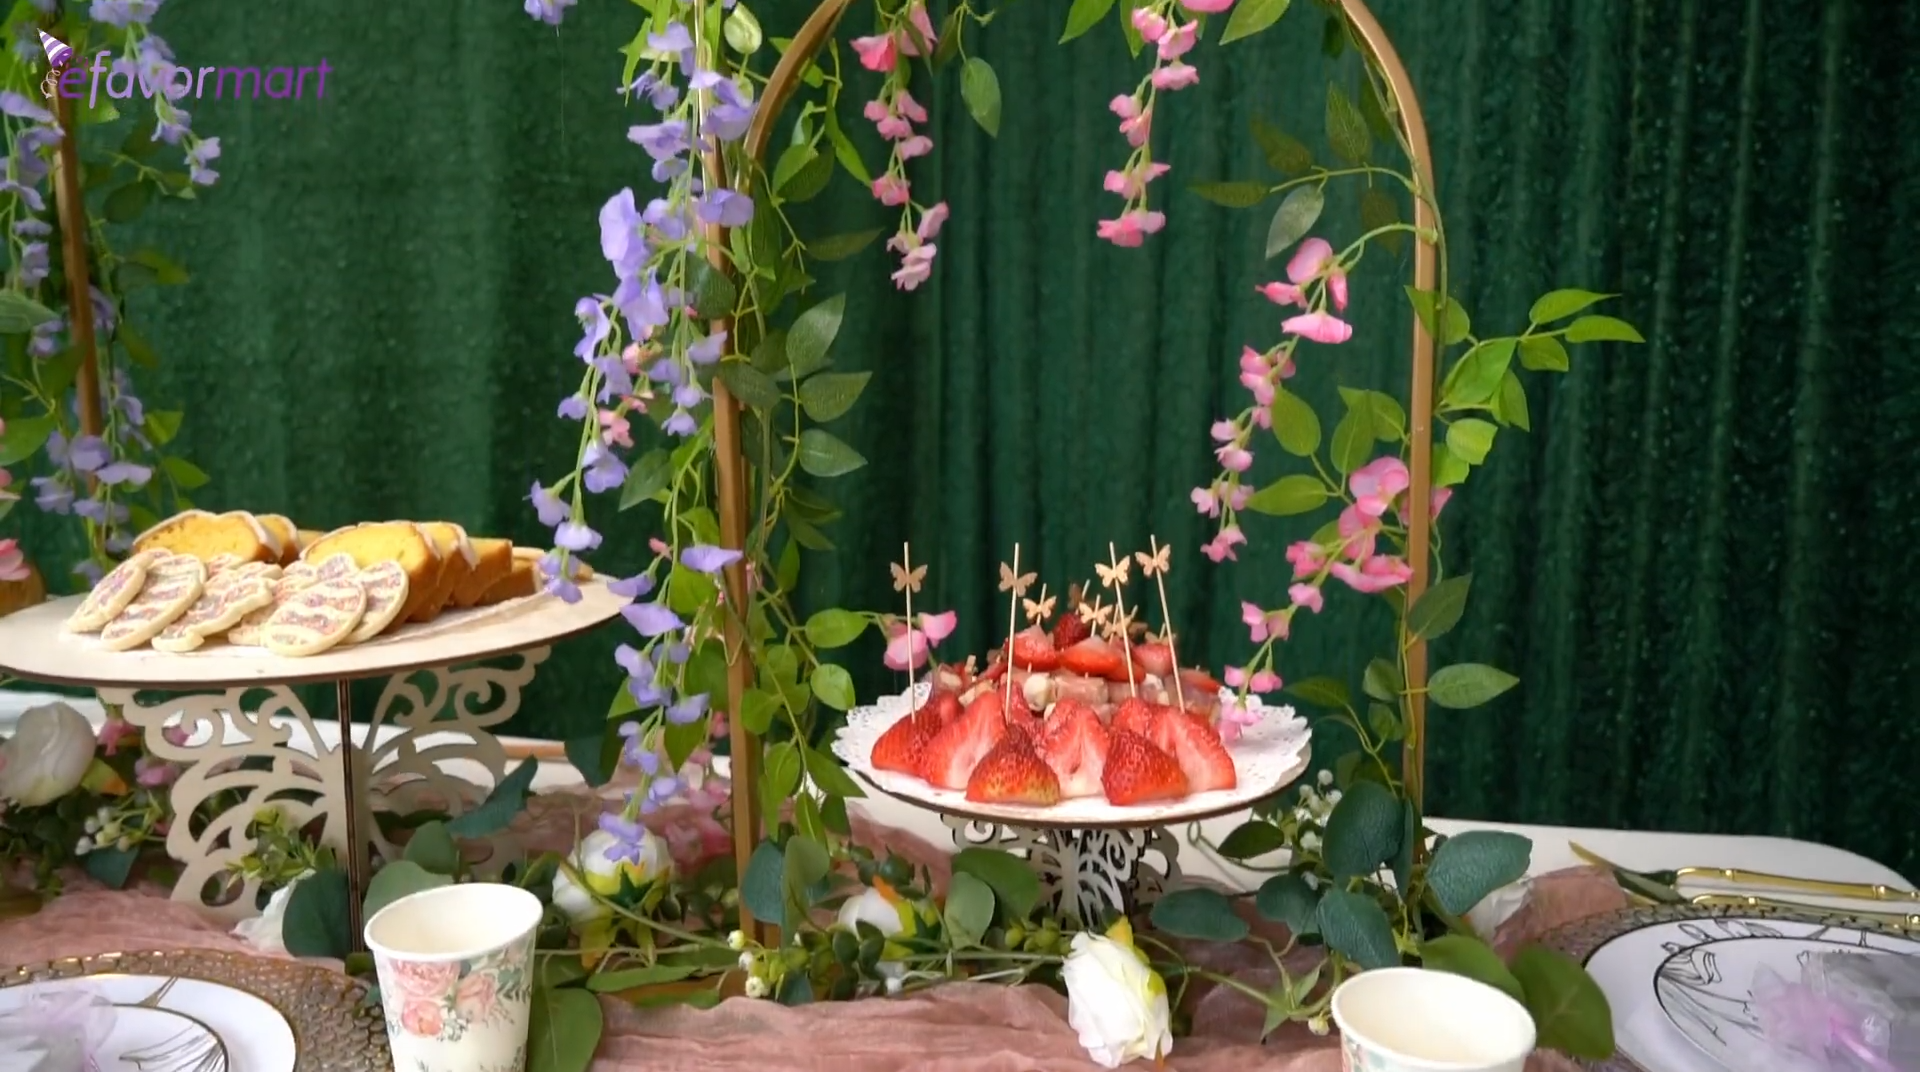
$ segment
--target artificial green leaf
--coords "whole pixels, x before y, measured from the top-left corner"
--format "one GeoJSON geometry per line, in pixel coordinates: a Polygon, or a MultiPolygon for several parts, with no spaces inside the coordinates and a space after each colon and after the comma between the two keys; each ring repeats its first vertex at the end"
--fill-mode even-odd
{"type": "Polygon", "coordinates": [[[1268,164],[1281,174],[1290,176],[1305,173],[1312,165],[1312,157],[1310,152],[1302,143],[1260,119],[1256,118],[1251,121],[1252,133],[1268,164]]]}
{"type": "Polygon", "coordinates": [[[1463,916],[1493,892],[1524,877],[1530,863],[1531,841],[1523,836],[1503,831],[1476,829],[1444,839],[1436,850],[1427,870],[1427,885],[1445,911],[1452,915],[1463,916]]]}
{"type": "Polygon", "coordinates": [[[1443,390],[1444,400],[1452,406],[1476,406],[1488,403],[1497,393],[1503,378],[1509,370],[1516,348],[1517,339],[1500,338],[1480,342],[1467,352],[1448,373],[1443,390]]]}
{"type": "Polygon", "coordinates": [[[839,477],[858,470],[867,464],[867,459],[835,436],[821,429],[811,428],[803,430],[799,439],[798,459],[801,469],[813,476],[824,478],[839,477]]]}
{"type": "Polygon", "coordinates": [[[1317,932],[1319,928],[1317,912],[1321,895],[1302,875],[1290,872],[1271,877],[1262,884],[1255,897],[1255,907],[1265,919],[1284,924],[1296,937],[1317,932]]]}
{"type": "Polygon", "coordinates": [[[791,741],[782,741],[767,747],[763,756],[761,774],[762,788],[772,800],[783,802],[791,798],[800,786],[803,773],[802,761],[798,751],[791,741]]]}
{"type": "Polygon", "coordinates": [[[1115,0],[1074,0],[1068,12],[1066,24],[1060,43],[1064,43],[1082,35],[1102,21],[1113,8],[1115,0]]]}
{"type": "Polygon", "coordinates": [[[1272,408],[1272,425],[1274,433],[1284,450],[1298,457],[1310,457],[1318,450],[1321,439],[1321,427],[1316,413],[1306,402],[1283,387],[1276,387],[1272,408]]]}
{"type": "Polygon", "coordinates": [[[1403,734],[1403,729],[1394,710],[1383,703],[1375,703],[1368,706],[1368,728],[1376,739],[1383,742],[1392,742],[1400,739],[1403,734]]]}
{"type": "Polygon", "coordinates": [[[810,616],[805,625],[805,631],[809,642],[817,649],[832,649],[846,646],[858,638],[868,626],[868,620],[864,615],[836,608],[819,611],[810,616]]]}
{"type": "Polygon", "coordinates": [[[864,792],[837,760],[810,747],[803,750],[806,773],[816,789],[832,797],[857,799],[865,796],[864,792]]]}
{"type": "MultiPolygon", "coordinates": [[[[140,850],[136,848],[122,849],[107,847],[97,847],[86,855],[83,866],[88,875],[110,889],[124,889],[131,877],[133,867],[140,857],[140,850]]],[[[5,918],[4,910],[0,910],[0,918],[5,918]]]]}
{"type": "Polygon", "coordinates": [[[788,184],[779,191],[785,201],[792,203],[804,203],[819,195],[828,185],[834,172],[834,163],[831,158],[816,153],[806,161],[793,176],[788,184]]]}
{"type": "Polygon", "coordinates": [[[163,471],[180,491],[192,491],[204,486],[209,482],[210,478],[206,473],[184,458],[170,456],[162,459],[160,464],[163,471]]]}
{"type": "Polygon", "coordinates": [[[1233,9],[1219,42],[1223,45],[1254,35],[1271,27],[1288,9],[1291,0],[1240,0],[1239,4],[1233,9]]]}
{"type": "Polygon", "coordinates": [[[643,987],[675,982],[688,978],[700,970],[698,965],[657,963],[652,965],[596,974],[587,979],[586,986],[588,990],[598,993],[618,993],[643,987]]]}
{"type": "Polygon", "coordinates": [[[1577,289],[1562,289],[1549,292],[1534,302],[1530,311],[1530,321],[1536,325],[1547,324],[1575,314],[1598,302],[1614,296],[1577,289]]]}
{"type": "Polygon", "coordinates": [[[1407,423],[1406,411],[1395,398],[1381,391],[1370,390],[1361,393],[1371,413],[1373,430],[1376,439],[1395,443],[1405,438],[1407,423]]]}
{"type": "Polygon", "coordinates": [[[1448,633],[1459,621],[1466,607],[1471,585],[1471,575],[1464,574],[1441,580],[1422,594],[1409,610],[1406,617],[1407,629],[1412,636],[1420,639],[1431,640],[1448,633]]]}
{"type": "Polygon", "coordinates": [[[754,54],[761,46],[764,39],[762,28],[753,14],[742,4],[736,4],[723,23],[723,35],[730,46],[744,56],[754,54]]]}
{"type": "Polygon", "coordinates": [[[1150,918],[1156,930],[1185,939],[1232,943],[1246,937],[1250,929],[1247,923],[1236,913],[1232,904],[1222,893],[1208,887],[1190,887],[1165,893],[1152,904],[1150,918]]]}
{"type": "Polygon", "coordinates": [[[1452,454],[1470,465],[1478,465],[1483,463],[1494,441],[1498,428],[1490,422],[1476,419],[1463,419],[1450,422],[1445,440],[1452,454]]]}
{"type": "Polygon", "coordinates": [[[792,836],[785,844],[783,881],[787,894],[809,908],[809,894],[831,869],[831,861],[827,850],[816,840],[802,836],[792,836]]]}
{"type": "Polygon", "coordinates": [[[972,847],[961,851],[952,858],[951,869],[954,874],[967,874],[987,885],[993,892],[1004,915],[1010,922],[1024,921],[1039,902],[1042,893],[1038,878],[1030,865],[1002,850],[982,847],[972,847]]]}
{"type": "Polygon", "coordinates": [[[823,119],[827,135],[834,148],[836,160],[849,175],[863,186],[871,186],[873,180],[858,151],[839,125],[834,111],[828,109],[823,119]]]}
{"type": "Polygon", "coordinates": [[[796,176],[812,161],[821,156],[809,143],[792,144],[785,148],[776,162],[771,178],[772,187],[778,193],[783,193],[796,176]]]}
{"type": "Polygon", "coordinates": [[[948,942],[955,948],[965,948],[977,945],[993,922],[995,907],[995,895],[988,884],[970,874],[962,872],[953,875],[950,881],[943,917],[948,942]]]}
{"type": "Polygon", "coordinates": [[[1591,315],[1578,318],[1566,329],[1565,338],[1568,343],[1613,342],[1641,343],[1645,341],[1637,329],[1625,321],[1608,316],[1591,315]]]}
{"type": "Polygon", "coordinates": [[[810,419],[823,423],[831,421],[847,413],[857,401],[871,377],[871,372],[825,372],[810,377],[800,385],[797,394],[802,407],[810,419]]]}
{"type": "Polygon", "coordinates": [[[1402,844],[1392,863],[1394,889],[1403,891],[1411,889],[1412,869],[1416,852],[1424,849],[1427,839],[1421,823],[1418,810],[1412,800],[1403,800],[1402,844]]]}
{"type": "Polygon", "coordinates": [[[1340,880],[1355,876],[1371,876],[1396,853],[1402,840],[1400,801],[1390,790],[1369,780],[1354,785],[1344,794],[1327,819],[1323,836],[1323,857],[1329,870],[1340,880]]]}
{"type": "Polygon", "coordinates": [[[1345,708],[1351,706],[1351,694],[1346,684],[1336,679],[1322,676],[1297,681],[1287,686],[1284,691],[1308,703],[1334,709],[1345,708]]]}
{"type": "Polygon", "coordinates": [[[1516,374],[1510,369],[1503,378],[1499,392],[1495,400],[1497,413],[1506,423],[1525,431],[1530,431],[1530,418],[1526,393],[1524,386],[1516,374]]]}
{"type": "Polygon", "coordinates": [[[974,55],[963,66],[961,77],[962,96],[970,115],[989,136],[997,136],[1001,118],[1002,102],[997,75],[986,60],[974,55]]]}
{"type": "Polygon", "coordinates": [[[413,831],[404,848],[404,859],[438,875],[449,876],[457,873],[461,862],[461,855],[457,844],[442,821],[435,820],[425,823],[413,831]]]}
{"type": "Polygon", "coordinates": [[[125,223],[136,219],[151,201],[153,187],[140,179],[136,179],[116,189],[105,198],[103,212],[107,220],[114,223],[125,223]]]}
{"type": "Polygon", "coordinates": [[[1347,957],[1366,971],[1397,966],[1400,960],[1391,925],[1381,907],[1370,897],[1340,889],[1328,889],[1321,898],[1316,911],[1317,927],[1329,947],[1347,957]]]}
{"type": "Polygon", "coordinates": [[[528,1025],[526,1072],[584,1072],[590,1066],[604,1030],[604,1014],[598,998],[586,989],[575,987],[534,987],[531,997],[528,1025]]]}
{"type": "Polygon", "coordinates": [[[1258,204],[1268,196],[1271,188],[1261,183],[1240,181],[1194,183],[1189,186],[1192,191],[1208,201],[1229,208],[1248,208],[1258,204]]]}
{"type": "Polygon", "coordinates": [[[738,297],[737,288],[726,272],[702,260],[689,259],[688,272],[690,279],[688,289],[696,314],[705,319],[719,319],[731,315],[738,297]]]}
{"type": "MultiPolygon", "coordinates": [[[[603,731],[598,733],[568,738],[563,743],[566,757],[590,788],[598,788],[609,782],[618,762],[620,739],[611,732],[603,731]]],[[[629,695],[626,689],[621,688],[620,695],[629,695]]]]}
{"type": "Polygon", "coordinates": [[[817,239],[807,244],[807,253],[816,260],[832,262],[846,259],[862,251],[884,233],[884,229],[877,229],[840,234],[817,239]]]}
{"type": "Polygon", "coordinates": [[[346,872],[336,867],[326,867],[299,881],[288,898],[282,924],[283,944],[294,956],[343,958],[350,952],[352,943],[349,920],[349,898],[353,896],[346,872]]]}
{"type": "Polygon", "coordinates": [[[1246,509],[1271,516],[1290,516],[1309,512],[1323,505],[1328,500],[1328,492],[1320,477],[1296,474],[1284,477],[1257,492],[1247,501],[1246,509]]]}
{"type": "Polygon", "coordinates": [[[1464,482],[1470,474],[1470,468],[1464,460],[1454,456],[1444,442],[1433,446],[1432,465],[1432,479],[1435,487],[1451,487],[1464,482]]]}
{"type": "Polygon", "coordinates": [[[1535,1023],[1538,1046],[1586,1060],[1603,1060],[1612,1055],[1615,1045],[1610,1008],[1604,992],[1579,963],[1562,953],[1536,944],[1521,948],[1508,966],[1523,988],[1526,1005],[1535,1023]]]}
{"type": "Polygon", "coordinates": [[[1329,83],[1327,91],[1326,125],[1329,144],[1337,155],[1351,164],[1363,164],[1367,162],[1371,147],[1371,138],[1362,115],[1354,103],[1337,84],[1329,83]]]}
{"type": "MultiPolygon", "coordinates": [[[[1360,224],[1364,233],[1371,233],[1401,222],[1397,204],[1393,196],[1378,187],[1370,187],[1361,194],[1358,206],[1360,224]]],[[[1390,252],[1397,254],[1404,243],[1405,231],[1389,231],[1375,236],[1373,241],[1378,241],[1390,252]]]]}
{"type": "Polygon", "coordinates": [[[966,23],[965,18],[968,10],[962,6],[956,6],[950,10],[939,31],[937,44],[931,62],[933,69],[938,70],[950,61],[959,51],[966,23]]]}
{"type": "Polygon", "coordinates": [[[1323,21],[1321,48],[1323,55],[1330,59],[1339,59],[1344,52],[1348,35],[1343,15],[1331,14],[1323,21]]]}
{"type": "Polygon", "coordinates": [[[1492,948],[1478,938],[1464,934],[1447,934],[1421,943],[1420,952],[1423,968],[1459,975],[1495,987],[1518,1001],[1524,1001],[1525,995],[1519,982],[1492,948]]]}
{"type": "Polygon", "coordinates": [[[1529,370],[1564,372],[1570,367],[1569,355],[1558,339],[1550,336],[1529,336],[1521,339],[1518,346],[1521,365],[1529,370]]]}
{"type": "Polygon", "coordinates": [[[1363,681],[1363,691],[1369,696],[1382,702],[1395,703],[1404,691],[1404,679],[1395,664],[1383,658],[1375,658],[1370,661],[1364,672],[1363,681]]]}
{"type": "Polygon", "coordinates": [[[810,679],[812,691],[821,702],[836,710],[845,711],[853,707],[855,702],[854,689],[849,672],[836,664],[823,664],[815,668],[810,679]]]}
{"type": "Polygon", "coordinates": [[[7,422],[4,433],[0,433],[0,466],[14,465],[35,455],[47,442],[56,428],[56,421],[50,416],[16,418],[7,422]]]}
{"type": "Polygon", "coordinates": [[[764,736],[772,726],[773,714],[782,707],[779,697],[773,693],[759,688],[748,689],[742,699],[742,718],[747,729],[757,736],[764,736]]]}
{"type": "Polygon", "coordinates": [[[1250,819],[1233,830],[1222,840],[1217,850],[1221,856],[1231,859],[1244,861],[1261,857],[1285,847],[1285,838],[1279,827],[1270,822],[1259,819],[1250,819]]]}
{"type": "Polygon", "coordinates": [[[785,864],[782,849],[770,841],[763,841],[750,857],[748,867],[740,883],[741,904],[759,921],[778,922],[784,917],[785,905],[783,881],[785,864]]]}
{"type": "Polygon", "coordinates": [[[1374,441],[1371,413],[1367,410],[1350,408],[1335,428],[1331,441],[1330,458],[1338,473],[1349,474],[1365,465],[1370,459],[1374,441]]]}
{"type": "Polygon", "coordinates": [[[1517,678],[1493,667],[1482,664],[1467,663],[1442,667],[1433,673],[1428,683],[1427,693],[1432,702],[1442,707],[1456,710],[1469,709],[1486,703],[1509,690],[1519,682],[1517,678]]]}
{"type": "Polygon", "coordinates": [[[524,810],[532,782],[539,768],[539,761],[531,756],[498,783],[480,805],[447,822],[448,832],[457,838],[483,839],[504,829],[524,810]]]}
{"type": "Polygon", "coordinates": [[[433,871],[409,858],[390,862],[380,868],[370,880],[363,912],[363,919],[371,920],[379,911],[405,897],[428,890],[452,885],[454,880],[450,875],[433,871]]]}
{"type": "Polygon", "coordinates": [[[785,341],[785,349],[797,380],[825,366],[829,349],[837,335],[844,317],[845,298],[843,294],[826,299],[801,313],[788,330],[785,341]]]}
{"type": "Polygon", "coordinates": [[[1466,311],[1455,298],[1449,295],[1445,306],[1444,325],[1436,314],[1438,306],[1436,294],[1409,286],[1405,290],[1418,318],[1430,335],[1445,346],[1451,346],[1465,340],[1471,333],[1471,320],[1466,311]]]}
{"type": "Polygon", "coordinates": [[[40,303],[15,290],[0,290],[0,334],[21,334],[29,332],[36,326],[58,319],[58,315],[40,303]]]}
{"type": "MultiPolygon", "coordinates": [[[[653,500],[669,488],[674,470],[671,454],[665,449],[654,449],[641,456],[629,469],[623,485],[618,509],[625,510],[644,502],[653,500]]],[[[721,367],[721,380],[725,382],[727,365],[721,367]]]]}
{"type": "Polygon", "coordinates": [[[1270,223],[1264,254],[1270,259],[1278,256],[1306,236],[1318,221],[1325,206],[1324,193],[1318,185],[1303,185],[1293,189],[1283,198],[1270,223]]]}

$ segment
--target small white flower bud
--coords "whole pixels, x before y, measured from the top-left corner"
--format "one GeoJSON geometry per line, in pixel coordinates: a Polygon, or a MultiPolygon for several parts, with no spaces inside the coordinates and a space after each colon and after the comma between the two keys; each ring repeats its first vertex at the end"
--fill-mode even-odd
{"type": "Polygon", "coordinates": [[[95,846],[91,838],[85,837],[81,837],[77,842],[74,849],[75,855],[85,855],[93,851],[95,846]]]}
{"type": "Polygon", "coordinates": [[[1317,851],[1322,843],[1319,835],[1311,831],[1306,831],[1299,836],[1299,846],[1303,851],[1312,852],[1317,851]]]}
{"type": "Polygon", "coordinates": [[[1344,796],[1340,790],[1336,789],[1329,792],[1326,797],[1326,800],[1329,805],[1337,805],[1344,796]]]}
{"type": "Polygon", "coordinates": [[[764,980],[756,977],[748,979],[745,985],[745,995],[750,998],[763,998],[767,995],[768,987],[764,980]]]}
{"type": "Polygon", "coordinates": [[[900,977],[890,976],[886,979],[885,988],[888,995],[897,995],[901,993],[903,989],[903,981],[900,977]]]}
{"type": "Polygon", "coordinates": [[[742,952],[738,959],[738,964],[740,969],[746,971],[751,971],[755,967],[756,959],[752,952],[742,952]]]}
{"type": "Polygon", "coordinates": [[[1322,769],[1317,775],[1316,780],[1318,785],[1322,787],[1327,787],[1332,785],[1334,781],[1334,776],[1331,771],[1322,769]]]}
{"type": "Polygon", "coordinates": [[[98,833],[101,828],[101,822],[96,818],[90,816],[82,826],[86,834],[91,835],[98,833]]]}
{"type": "Polygon", "coordinates": [[[1315,1016],[1309,1019],[1308,1024],[1309,1029],[1315,1036],[1326,1036],[1330,1031],[1330,1024],[1328,1018],[1324,1014],[1315,1016]]]}
{"type": "Polygon", "coordinates": [[[728,944],[729,948],[735,951],[743,951],[746,947],[746,937],[743,931],[735,929],[728,935],[728,944]]]}
{"type": "Polygon", "coordinates": [[[115,843],[115,847],[120,851],[128,851],[132,849],[133,845],[133,839],[129,836],[121,836],[115,843]]]}

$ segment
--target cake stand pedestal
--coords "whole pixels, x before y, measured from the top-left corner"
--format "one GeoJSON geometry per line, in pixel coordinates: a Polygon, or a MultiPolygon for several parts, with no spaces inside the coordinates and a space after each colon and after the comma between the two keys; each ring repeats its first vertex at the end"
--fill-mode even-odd
{"type": "MultiPolygon", "coordinates": [[[[101,701],[142,731],[147,752],[184,768],[170,790],[176,821],[167,834],[166,851],[183,867],[171,897],[233,921],[255,914],[259,883],[237,881],[230,868],[257,848],[252,825],[261,812],[274,809],[295,829],[320,823],[319,838],[344,866],[357,895],[350,898],[351,930],[357,948],[361,938],[360,906],[371,872],[371,854],[395,860],[400,853],[375,820],[376,811],[402,815],[430,808],[459,814],[477,805],[492,788],[442,771],[444,761],[466,759],[487,769],[495,786],[506,776],[506,751],[490,731],[519,710],[522,692],[558,641],[589,630],[614,616],[628,603],[598,578],[581,584],[582,599],[570,604],[543,594],[488,607],[457,611],[364,644],[305,658],[284,658],[259,649],[217,645],[190,654],[104,651],[94,638],[65,634],[61,627],[81,597],[56,600],[0,619],[0,672],[39,682],[93,688],[101,701]],[[329,751],[293,685],[333,684],[340,741],[329,751]],[[361,741],[353,733],[352,681],[388,677],[361,741]],[[313,753],[290,745],[297,724],[313,753]],[[382,725],[401,729],[382,739],[382,725]]],[[[505,834],[493,845],[496,853],[515,849],[505,834]]]]}
{"type": "Polygon", "coordinates": [[[1205,792],[1162,804],[1118,808],[1099,798],[1074,799],[1046,808],[968,802],[964,793],[937,789],[915,777],[873,769],[870,759],[874,742],[900,718],[926,701],[930,686],[920,682],[912,693],[883,698],[878,705],[853,709],[835,739],[832,750],[862,781],[882,793],[938,815],[951,832],[956,851],[976,847],[1000,849],[1024,858],[1040,880],[1046,902],[1057,914],[1091,929],[1117,914],[1130,916],[1149,907],[1161,894],[1180,886],[1180,825],[1242,810],[1287,788],[1306,771],[1310,758],[1310,729],[1291,707],[1265,708],[1265,717],[1231,746],[1238,782],[1235,789],[1205,792]]]}

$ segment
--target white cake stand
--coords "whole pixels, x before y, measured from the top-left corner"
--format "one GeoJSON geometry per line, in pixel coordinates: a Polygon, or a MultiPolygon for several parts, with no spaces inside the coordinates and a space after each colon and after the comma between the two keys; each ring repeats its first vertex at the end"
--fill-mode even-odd
{"type": "Polygon", "coordinates": [[[966,800],[964,792],[938,789],[916,777],[872,768],[872,746],[886,730],[929,697],[930,685],[922,681],[910,692],[884,698],[877,705],[853,708],[836,736],[832,749],[847,767],[874,789],[914,806],[937,813],[952,831],[956,850],[983,845],[1020,854],[1032,865],[1054,910],[1087,926],[1096,925],[1111,912],[1130,914],[1145,907],[1178,882],[1180,837],[1173,827],[1242,810],[1289,787],[1308,768],[1311,733],[1306,721],[1290,707],[1266,708],[1264,718],[1228,747],[1238,773],[1235,789],[1199,793],[1169,803],[1122,807],[1098,798],[1080,798],[1048,807],[985,804],[966,800]]]}
{"type": "MultiPolygon", "coordinates": [[[[582,599],[570,604],[546,594],[450,613],[363,644],[307,658],[278,657],[258,648],[218,644],[187,654],[105,651],[95,637],[64,633],[62,626],[82,596],[59,599],[0,618],[0,672],[33,681],[91,688],[142,732],[149,753],[184,766],[170,793],[177,815],[190,816],[216,795],[230,803],[205,826],[176,821],[167,834],[167,851],[183,867],[172,897],[233,920],[253,914],[258,883],[248,882],[233,899],[208,903],[210,888],[231,892],[229,867],[256,848],[248,829],[258,813],[271,806],[300,828],[322,819],[321,839],[343,863],[358,891],[370,876],[370,853],[399,858],[373,818],[374,809],[402,814],[435,807],[459,813],[483,800],[489,787],[447,774],[439,764],[462,759],[485,768],[496,785],[506,774],[506,752],[490,730],[517,713],[523,691],[556,642],[587,631],[617,615],[628,602],[597,577],[580,585],[582,599]],[[314,720],[291,686],[324,682],[334,684],[339,725],[352,725],[351,681],[374,677],[389,678],[361,742],[343,732],[330,764],[314,720]],[[290,746],[297,725],[315,752],[290,746]],[[186,732],[169,740],[162,730],[170,725],[186,732]]],[[[352,935],[359,941],[359,897],[352,897],[352,935]]]]}

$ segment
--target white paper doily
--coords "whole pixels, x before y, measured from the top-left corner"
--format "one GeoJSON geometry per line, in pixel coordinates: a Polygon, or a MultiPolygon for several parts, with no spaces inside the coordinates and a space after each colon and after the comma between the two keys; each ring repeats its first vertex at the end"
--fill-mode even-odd
{"type": "MultiPolygon", "coordinates": [[[[1030,826],[1096,827],[1109,826],[1157,826],[1205,818],[1242,809],[1285,788],[1305,771],[1309,760],[1310,730],[1305,719],[1288,706],[1266,707],[1263,718],[1227,747],[1236,767],[1236,788],[1197,793],[1176,801],[1134,806],[1116,806],[1099,797],[1080,798],[1045,807],[992,804],[968,801],[963,791],[937,789],[917,777],[872,768],[871,751],[880,736],[911,709],[907,693],[883,698],[877,705],[852,708],[833,742],[833,752],[861,778],[885,793],[945,814],[1030,826]]],[[[912,705],[924,703],[931,689],[927,682],[915,684],[912,705]]],[[[1251,698],[1250,708],[1261,711],[1259,699],[1251,698]]]]}

